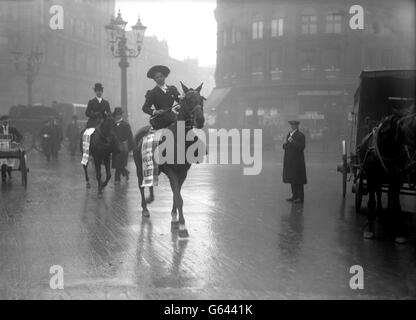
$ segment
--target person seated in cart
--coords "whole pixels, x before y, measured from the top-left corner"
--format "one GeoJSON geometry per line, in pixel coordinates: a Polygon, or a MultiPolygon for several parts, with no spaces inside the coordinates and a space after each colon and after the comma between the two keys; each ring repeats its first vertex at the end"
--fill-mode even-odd
{"type": "MultiPolygon", "coordinates": [[[[6,114],[0,118],[1,127],[0,125],[0,137],[10,136],[12,142],[20,143],[21,142],[23,137],[22,136],[18,130],[14,127],[10,126],[9,122],[9,118],[6,114]]],[[[16,159],[0,159],[1,172],[2,180],[4,183],[6,180],[6,172],[10,180],[12,177],[12,170],[15,164],[16,159]]]]}

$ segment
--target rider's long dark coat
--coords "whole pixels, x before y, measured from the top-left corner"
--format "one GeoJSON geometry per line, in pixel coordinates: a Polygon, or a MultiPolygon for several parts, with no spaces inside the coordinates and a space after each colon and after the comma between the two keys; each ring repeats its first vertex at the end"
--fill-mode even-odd
{"type": "Polygon", "coordinates": [[[283,182],[293,184],[306,184],[307,182],[305,160],[304,156],[305,142],[305,135],[298,130],[292,135],[293,141],[291,142],[287,142],[282,146],[285,151],[284,155],[283,176],[283,182]]]}
{"type": "Polygon", "coordinates": [[[153,105],[156,110],[166,110],[172,107],[175,101],[179,103],[179,92],[175,86],[167,86],[168,88],[166,94],[159,86],[155,86],[152,90],[147,91],[145,98],[145,102],[142,108],[143,112],[148,113],[146,114],[152,115],[153,110],[151,108],[153,105]]]}
{"type": "Polygon", "coordinates": [[[92,127],[96,127],[104,116],[105,111],[106,112],[111,113],[110,105],[108,101],[104,99],[102,99],[101,104],[96,97],[95,97],[88,102],[87,108],[85,113],[86,115],[89,119],[86,126],[88,128],[92,127]]]}

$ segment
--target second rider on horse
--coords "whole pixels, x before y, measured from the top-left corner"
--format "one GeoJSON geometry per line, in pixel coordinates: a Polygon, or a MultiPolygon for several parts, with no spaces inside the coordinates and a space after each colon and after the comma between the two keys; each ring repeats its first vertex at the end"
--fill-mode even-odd
{"type": "Polygon", "coordinates": [[[103,92],[103,87],[101,83],[96,83],[94,87],[94,91],[96,96],[91,100],[88,103],[85,115],[89,118],[86,127],[87,128],[97,127],[101,122],[105,115],[105,113],[111,114],[110,105],[108,101],[102,98],[103,92]]]}

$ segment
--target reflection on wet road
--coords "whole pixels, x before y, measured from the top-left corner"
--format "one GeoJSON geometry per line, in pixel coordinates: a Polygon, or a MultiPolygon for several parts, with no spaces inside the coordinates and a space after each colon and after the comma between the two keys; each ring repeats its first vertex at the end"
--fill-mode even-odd
{"type": "MultiPolygon", "coordinates": [[[[342,203],[340,178],[334,163],[320,163],[319,159],[309,161],[305,205],[291,205],[285,201],[291,188],[281,183],[282,166],[279,157],[269,156],[264,159],[263,172],[258,176],[243,176],[241,167],[202,164],[192,167],[183,188],[184,210],[190,239],[179,241],[176,232],[171,232],[170,215],[172,196],[167,179],[163,176],[156,191],[156,200],[150,207],[151,219],[142,219],[137,181],[134,177],[126,184],[115,187],[112,180],[101,199],[97,199],[95,183],[90,191],[85,188],[79,160],[63,156],[59,162],[47,165],[34,153],[29,155],[30,173],[27,191],[20,186],[17,175],[11,184],[2,185],[0,196],[0,298],[83,299],[216,299],[359,298],[416,298],[416,258],[413,244],[398,246],[386,239],[375,241],[364,241],[360,236],[364,219],[354,213],[352,194],[348,196],[346,203],[342,203]],[[365,290],[352,290],[349,286],[351,275],[348,270],[354,265],[364,266],[365,290]],[[61,265],[64,270],[64,290],[52,290],[49,285],[51,265],[61,265]]],[[[130,161],[129,170],[135,172],[134,164],[130,161]]]]}

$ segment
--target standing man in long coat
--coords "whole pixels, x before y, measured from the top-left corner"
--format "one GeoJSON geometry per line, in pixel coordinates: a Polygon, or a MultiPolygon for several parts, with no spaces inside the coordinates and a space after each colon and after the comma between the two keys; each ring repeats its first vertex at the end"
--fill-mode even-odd
{"type": "Polygon", "coordinates": [[[304,186],[307,182],[305,160],[304,156],[305,142],[305,135],[299,131],[299,121],[294,121],[288,121],[291,126],[291,130],[287,136],[283,145],[284,153],[283,176],[283,182],[291,184],[292,193],[292,197],[285,200],[295,203],[303,203],[304,199],[304,186]]]}
{"type": "Polygon", "coordinates": [[[129,178],[129,172],[126,168],[128,160],[128,156],[129,152],[133,149],[133,136],[131,128],[128,122],[123,119],[123,113],[122,108],[118,107],[114,109],[113,116],[116,122],[114,130],[117,137],[120,143],[121,147],[121,153],[113,153],[112,158],[112,166],[115,170],[115,183],[117,186],[120,182],[120,178],[122,174],[126,178],[126,182],[129,178]]]}

